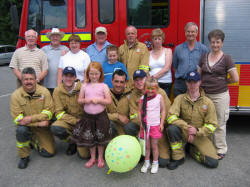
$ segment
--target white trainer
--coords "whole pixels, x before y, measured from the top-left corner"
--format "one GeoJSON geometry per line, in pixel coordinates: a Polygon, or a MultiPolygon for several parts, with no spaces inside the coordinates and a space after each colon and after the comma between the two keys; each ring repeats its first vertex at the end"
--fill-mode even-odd
{"type": "Polygon", "coordinates": [[[152,165],[151,172],[152,174],[156,174],[158,172],[159,164],[157,163],[153,163],[152,165]]]}
{"type": "Polygon", "coordinates": [[[143,167],[142,165],[141,172],[143,173],[147,173],[147,170],[151,167],[149,163],[144,162],[143,167]]]}

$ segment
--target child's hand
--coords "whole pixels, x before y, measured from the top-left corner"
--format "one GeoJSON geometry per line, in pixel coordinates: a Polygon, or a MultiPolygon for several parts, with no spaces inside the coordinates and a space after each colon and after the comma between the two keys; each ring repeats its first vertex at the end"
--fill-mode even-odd
{"type": "Polygon", "coordinates": [[[100,99],[97,98],[93,98],[92,101],[92,103],[97,104],[100,102],[100,99]]]}
{"type": "Polygon", "coordinates": [[[85,100],[84,98],[84,103],[89,104],[92,102],[92,99],[86,98],[85,100]]]}
{"type": "Polygon", "coordinates": [[[140,130],[137,135],[137,137],[141,138],[140,135],[140,130]]]}
{"type": "Polygon", "coordinates": [[[160,130],[162,133],[164,129],[164,125],[160,125],[159,130],[160,128],[160,130]]]}
{"type": "Polygon", "coordinates": [[[79,98],[78,101],[79,104],[84,104],[84,99],[83,98],[79,98]]]}

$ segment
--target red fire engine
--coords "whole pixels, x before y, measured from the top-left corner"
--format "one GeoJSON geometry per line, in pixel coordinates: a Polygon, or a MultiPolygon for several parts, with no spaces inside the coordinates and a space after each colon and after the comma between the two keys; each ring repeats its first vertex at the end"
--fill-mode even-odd
{"type": "MultiPolygon", "coordinates": [[[[94,29],[99,26],[107,27],[108,32],[108,41],[119,46],[124,42],[125,36],[125,28],[129,25],[135,25],[138,29],[138,37],[140,41],[145,42],[150,48],[150,34],[153,28],[161,28],[166,34],[164,45],[174,48],[177,45],[185,41],[184,27],[187,22],[192,21],[196,23],[199,27],[199,39],[209,47],[207,35],[209,31],[218,28],[222,29],[226,34],[223,51],[231,55],[237,66],[240,77],[239,83],[230,86],[231,106],[231,112],[240,113],[250,113],[250,53],[249,49],[250,43],[250,24],[249,22],[250,16],[249,12],[250,4],[249,0],[239,0],[235,1],[221,0],[23,0],[23,5],[19,36],[24,37],[24,32],[31,28],[37,31],[40,35],[38,45],[41,47],[49,43],[46,33],[53,27],[57,27],[66,33],[62,41],[67,45],[68,37],[72,34],[78,34],[82,39],[81,47],[85,48],[95,41],[94,29]]],[[[24,39],[19,39],[17,43],[17,48],[25,45],[24,39]]]]}

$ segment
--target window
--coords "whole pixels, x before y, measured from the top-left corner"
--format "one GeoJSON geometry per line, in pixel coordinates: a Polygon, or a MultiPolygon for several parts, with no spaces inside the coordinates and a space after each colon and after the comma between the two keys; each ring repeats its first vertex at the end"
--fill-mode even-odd
{"type": "Polygon", "coordinates": [[[75,15],[76,19],[76,26],[77,28],[81,28],[85,27],[86,23],[86,4],[85,0],[76,0],[75,3],[76,17],[75,15]]]}
{"type": "Polygon", "coordinates": [[[0,47],[0,53],[5,53],[5,48],[4,47],[0,47]]]}
{"type": "Polygon", "coordinates": [[[100,23],[104,24],[108,24],[112,23],[115,19],[115,4],[114,0],[99,0],[99,19],[100,23]]]}
{"type": "Polygon", "coordinates": [[[50,29],[54,27],[60,28],[66,28],[67,26],[67,0],[41,0],[43,1],[37,0],[30,0],[29,2],[28,17],[28,22],[27,29],[33,29],[39,32],[43,29],[50,29]]]}
{"type": "Polygon", "coordinates": [[[128,25],[133,25],[137,27],[167,27],[169,23],[169,0],[127,0],[127,15],[128,25]]]}

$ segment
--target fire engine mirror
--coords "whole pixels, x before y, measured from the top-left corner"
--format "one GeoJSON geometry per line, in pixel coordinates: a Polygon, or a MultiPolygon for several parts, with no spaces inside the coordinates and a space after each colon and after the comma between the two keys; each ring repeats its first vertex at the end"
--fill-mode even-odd
{"type": "Polygon", "coordinates": [[[19,21],[17,9],[16,5],[11,5],[10,9],[10,13],[12,25],[12,29],[15,30],[19,30],[19,21]]]}
{"type": "Polygon", "coordinates": [[[49,0],[50,4],[53,6],[61,6],[65,5],[65,0],[49,0]]]}

